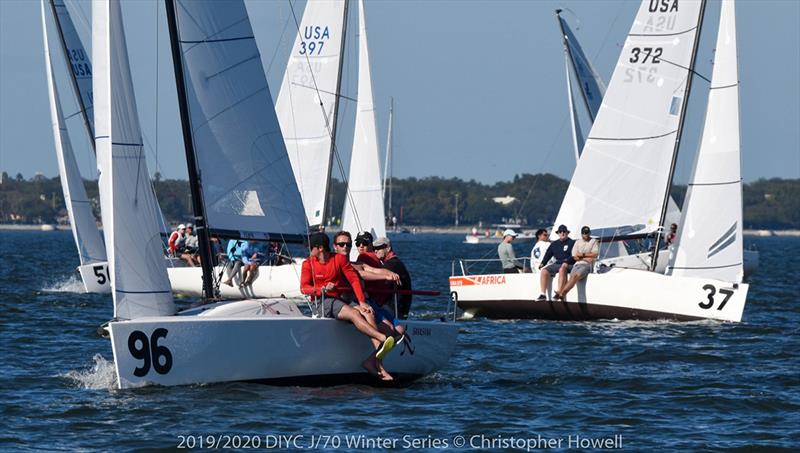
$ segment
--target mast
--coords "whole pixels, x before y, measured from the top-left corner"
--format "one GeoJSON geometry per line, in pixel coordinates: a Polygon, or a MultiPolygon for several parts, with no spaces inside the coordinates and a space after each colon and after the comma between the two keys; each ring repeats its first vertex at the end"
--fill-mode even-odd
{"type": "Polygon", "coordinates": [[[196,161],[187,100],[182,59],[178,35],[174,0],[166,0],[165,2],[177,90],[182,128],[191,194],[196,228],[198,235],[199,249],[201,261],[204,299],[211,299],[215,297],[213,285],[213,267],[209,233],[207,228],[204,202],[202,198],[201,179],[196,161]]]}
{"type": "Polygon", "coordinates": [[[391,213],[392,200],[391,185],[391,173],[389,169],[391,164],[392,139],[393,119],[393,97],[390,97],[389,122],[387,137],[387,141],[384,168],[384,186],[383,191],[384,195],[384,199],[386,199],[386,190],[388,185],[389,193],[387,212],[391,213]]]}
{"type": "MultiPolygon", "coordinates": [[[[565,49],[572,63],[572,67],[575,68],[575,58],[568,44],[566,32],[564,28],[563,19],[560,17],[561,9],[557,9],[556,14],[559,24],[565,49]]],[[[589,105],[588,100],[584,91],[585,90],[581,90],[582,98],[591,121],[593,123],[595,119],[592,110],[589,105]]]]}
{"type": "MultiPolygon", "coordinates": [[[[79,89],[74,69],[70,61],[69,53],[64,35],[63,29],[56,10],[55,0],[49,0],[60,41],[63,53],[68,70],[73,91],[78,100],[83,121],[89,135],[89,140],[93,151],[96,155],[95,137],[91,122],[88,117],[88,113],[79,89]]],[[[66,4],[62,4],[65,9],[66,4]]]]}
{"type": "MultiPolygon", "coordinates": [[[[668,209],[670,198],[670,194],[683,130],[691,87],[697,55],[697,51],[701,34],[705,11],[706,1],[702,0],[700,8],[699,19],[687,77],[686,87],[682,103],[680,120],[678,126],[675,143],[669,170],[667,183],[658,225],[663,229],[668,209]]],[[[659,254],[659,250],[662,240],[663,235],[660,230],[656,237],[655,245],[651,261],[651,270],[655,272],[659,254]]]]}
{"type": "MultiPolygon", "coordinates": [[[[330,198],[330,186],[334,155],[336,148],[336,137],[339,106],[339,102],[341,95],[341,86],[344,58],[347,30],[348,8],[349,0],[344,0],[342,34],[340,49],[339,65],[336,89],[333,115],[330,132],[331,136],[331,146],[329,155],[328,170],[325,189],[325,195],[322,210],[323,216],[322,223],[319,227],[320,231],[324,230],[325,221],[327,217],[326,213],[328,206],[327,202],[330,198]]],[[[322,109],[324,115],[324,108],[321,104],[322,109]]]]}

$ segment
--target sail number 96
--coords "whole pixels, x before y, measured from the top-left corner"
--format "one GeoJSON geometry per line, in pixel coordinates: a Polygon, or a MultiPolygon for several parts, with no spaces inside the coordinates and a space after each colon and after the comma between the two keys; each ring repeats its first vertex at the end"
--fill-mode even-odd
{"type": "Polygon", "coordinates": [[[138,377],[143,377],[147,375],[152,367],[155,372],[159,374],[167,374],[170,370],[172,366],[173,360],[171,352],[166,346],[158,345],[159,339],[166,338],[168,331],[164,328],[156,328],[149,338],[144,332],[136,330],[131,333],[128,339],[128,347],[132,357],[143,362],[140,367],[135,368],[133,374],[138,377]]]}
{"type": "Polygon", "coordinates": [[[722,310],[729,300],[734,293],[734,291],[729,289],[721,288],[718,291],[715,285],[707,284],[702,287],[702,289],[708,292],[707,297],[707,301],[703,301],[698,304],[700,308],[706,309],[710,309],[716,304],[715,296],[718,293],[724,297],[717,308],[717,310],[722,310]]]}
{"type": "Polygon", "coordinates": [[[659,47],[658,48],[646,47],[641,48],[637,47],[631,48],[631,56],[629,59],[629,63],[638,63],[645,64],[649,62],[653,64],[658,64],[662,61],[660,58],[663,52],[663,48],[659,47]]]}

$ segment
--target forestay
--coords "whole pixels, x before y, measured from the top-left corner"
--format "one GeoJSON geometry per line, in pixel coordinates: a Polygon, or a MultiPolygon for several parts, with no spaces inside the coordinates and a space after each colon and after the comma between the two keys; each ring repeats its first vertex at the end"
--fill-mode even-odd
{"type": "Polygon", "coordinates": [[[672,275],[713,278],[726,281],[741,282],[743,277],[742,199],[740,156],[739,109],[735,8],[733,0],[723,0],[721,9],[720,24],[704,129],[692,176],[689,183],[679,233],[678,242],[671,268],[672,275]]]}
{"type": "Polygon", "coordinates": [[[95,71],[93,82],[95,105],[96,146],[99,176],[99,187],[110,276],[115,309],[114,318],[126,319],[173,314],[175,310],[168,278],[158,223],[159,217],[155,195],[150,184],[135,101],[119,1],[95,0],[93,4],[92,30],[95,71]]]}
{"type": "Polygon", "coordinates": [[[192,137],[196,155],[209,231],[226,236],[299,241],[307,231],[302,201],[295,181],[247,13],[243,2],[180,1],[176,2],[177,30],[182,58],[192,137]]]}
{"type": "MultiPolygon", "coordinates": [[[[107,261],[104,243],[96,223],[91,204],[88,198],[71,145],[71,141],[64,120],[63,113],[55,79],[50,48],[60,47],[56,42],[52,44],[48,34],[44,0],[42,0],[41,5],[45,61],[51,117],[60,177],[64,196],[65,203],[77,248],[81,265],[107,261]]],[[[86,59],[88,65],[88,55],[86,59]]]]}
{"type": "Polygon", "coordinates": [[[360,231],[370,231],[375,238],[385,236],[385,221],[381,179],[381,175],[375,116],[365,21],[363,0],[359,4],[359,69],[357,110],[355,122],[355,130],[348,182],[347,195],[345,201],[342,226],[343,230],[353,233],[360,231]]]}
{"type": "Polygon", "coordinates": [[[304,204],[307,221],[310,226],[323,224],[332,152],[332,140],[335,132],[342,52],[344,39],[345,13],[345,0],[318,0],[307,3],[290,56],[276,104],[276,110],[291,164],[304,204]]]}
{"type": "Polygon", "coordinates": [[[624,227],[636,233],[645,233],[657,230],[670,176],[673,155],[682,114],[702,6],[701,1],[677,0],[650,1],[644,0],[624,45],[613,75],[556,220],[556,225],[565,224],[576,232],[584,224],[596,229],[624,227]]]}

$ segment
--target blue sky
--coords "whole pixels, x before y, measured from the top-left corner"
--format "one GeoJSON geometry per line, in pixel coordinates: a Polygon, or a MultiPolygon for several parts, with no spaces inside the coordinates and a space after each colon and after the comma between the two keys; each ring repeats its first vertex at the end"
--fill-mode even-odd
{"type": "MultiPolygon", "coordinates": [[[[553,10],[564,7],[586,52],[604,79],[608,80],[639,3],[627,0],[590,1],[439,1],[372,1],[365,4],[380,141],[385,142],[390,96],[394,96],[396,105],[394,176],[454,176],[486,182],[510,180],[515,174],[549,172],[569,179],[574,167],[569,130],[562,46],[553,10]]],[[[747,182],[764,177],[800,178],[800,0],[742,0],[737,2],[743,161],[743,177],[747,182]]],[[[31,177],[36,171],[54,177],[57,173],[46,88],[38,0],[0,0],[0,171],[31,177]]],[[[139,0],[122,3],[138,105],[152,172],[158,169],[165,177],[185,178],[186,172],[162,2],[139,0]]],[[[288,0],[246,0],[270,84],[275,98],[293,37],[287,22],[291,14],[288,0]]],[[[688,177],[705,110],[706,82],[696,78],[676,180],[684,183],[688,177]]],[[[716,38],[719,2],[709,0],[697,71],[710,76],[713,44],[716,38]]],[[[76,117],[68,123],[83,176],[94,178],[94,166],[85,133],[76,117]]],[[[344,103],[337,144],[346,168],[353,129],[354,104],[344,103]]],[[[356,40],[350,38],[345,65],[344,95],[356,96],[356,40]]],[[[90,2],[66,0],[75,13],[79,33],[88,38],[90,2]]],[[[302,11],[305,1],[296,1],[295,10],[302,11]]],[[[62,95],[67,92],[66,80],[60,80],[62,95]]],[[[75,111],[67,102],[65,111],[75,111]]]]}

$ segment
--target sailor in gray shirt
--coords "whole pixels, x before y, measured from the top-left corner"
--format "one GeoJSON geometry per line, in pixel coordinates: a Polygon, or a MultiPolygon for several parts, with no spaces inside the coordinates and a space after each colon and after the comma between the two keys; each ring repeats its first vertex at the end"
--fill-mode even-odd
{"type": "Polygon", "coordinates": [[[513,248],[512,243],[517,234],[513,229],[507,229],[503,232],[504,237],[502,241],[498,246],[498,253],[503,269],[503,273],[518,273],[524,271],[524,267],[521,263],[517,261],[513,248]]]}
{"type": "Polygon", "coordinates": [[[573,247],[572,252],[575,263],[570,273],[569,279],[555,294],[556,298],[564,300],[567,294],[580,280],[585,278],[592,270],[595,261],[599,254],[599,244],[597,239],[591,237],[591,229],[587,226],[583,226],[581,230],[581,238],[576,241],[573,247]]]}

